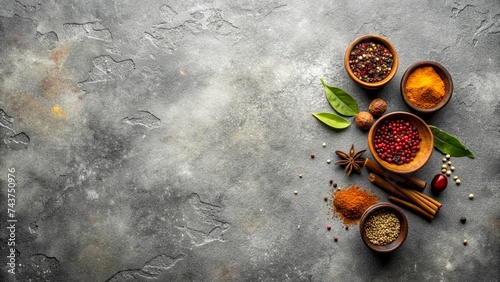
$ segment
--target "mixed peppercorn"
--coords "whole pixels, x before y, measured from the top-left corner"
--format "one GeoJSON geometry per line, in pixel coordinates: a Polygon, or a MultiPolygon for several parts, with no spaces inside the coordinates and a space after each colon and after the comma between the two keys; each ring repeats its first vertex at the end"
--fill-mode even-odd
{"type": "Polygon", "coordinates": [[[354,47],[351,52],[349,58],[349,65],[355,76],[362,81],[371,83],[380,81],[387,77],[391,71],[394,62],[393,55],[387,47],[377,42],[361,42],[354,47]]]}

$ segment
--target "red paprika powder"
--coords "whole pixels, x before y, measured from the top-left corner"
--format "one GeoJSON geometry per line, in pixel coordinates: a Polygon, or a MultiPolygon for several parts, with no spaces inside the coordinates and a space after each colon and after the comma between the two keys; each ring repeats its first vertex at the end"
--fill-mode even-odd
{"type": "Polygon", "coordinates": [[[339,217],[345,225],[358,223],[362,215],[367,208],[378,202],[378,196],[374,194],[369,193],[355,185],[353,185],[347,189],[337,190],[333,193],[333,206],[335,215],[339,217]]]}

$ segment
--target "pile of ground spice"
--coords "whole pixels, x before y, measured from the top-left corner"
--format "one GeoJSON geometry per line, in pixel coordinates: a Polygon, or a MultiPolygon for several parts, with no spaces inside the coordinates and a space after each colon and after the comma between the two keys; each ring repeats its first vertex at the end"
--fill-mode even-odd
{"type": "Polygon", "coordinates": [[[342,221],[346,225],[358,223],[362,215],[367,208],[377,203],[378,201],[378,196],[370,193],[353,184],[350,188],[344,189],[334,191],[333,196],[333,206],[335,215],[339,217],[342,221]]]}
{"type": "Polygon", "coordinates": [[[444,82],[436,71],[431,67],[421,67],[412,72],[408,78],[405,86],[407,94],[407,96],[411,103],[421,108],[431,108],[439,104],[445,97],[445,86],[444,82]]]}

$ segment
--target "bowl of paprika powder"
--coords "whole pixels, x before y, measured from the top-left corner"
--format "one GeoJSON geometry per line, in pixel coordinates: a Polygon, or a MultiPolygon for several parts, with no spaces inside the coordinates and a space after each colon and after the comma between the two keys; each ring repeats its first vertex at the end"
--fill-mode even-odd
{"type": "Polygon", "coordinates": [[[431,114],[443,108],[451,100],[453,89],[453,83],[451,75],[443,65],[433,61],[422,61],[412,64],[405,72],[401,81],[401,94],[404,101],[414,112],[425,115],[427,114],[431,114]]]}
{"type": "Polygon", "coordinates": [[[363,88],[373,90],[380,88],[389,82],[395,76],[398,66],[398,55],[395,48],[388,39],[379,35],[372,34],[368,34],[357,38],[347,47],[344,57],[344,66],[350,78],[363,88]]]}

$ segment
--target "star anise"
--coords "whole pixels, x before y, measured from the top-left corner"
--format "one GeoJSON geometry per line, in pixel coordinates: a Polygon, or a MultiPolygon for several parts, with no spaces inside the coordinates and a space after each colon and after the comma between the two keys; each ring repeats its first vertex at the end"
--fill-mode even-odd
{"type": "Polygon", "coordinates": [[[361,174],[361,168],[363,165],[365,161],[365,159],[361,157],[364,154],[366,150],[362,150],[356,153],[355,153],[354,149],[354,145],[352,145],[348,156],[347,154],[343,152],[338,150],[334,152],[338,155],[338,156],[342,158],[342,160],[336,162],[335,164],[343,166],[345,166],[345,171],[348,176],[350,175],[353,169],[357,172],[361,174]]]}

